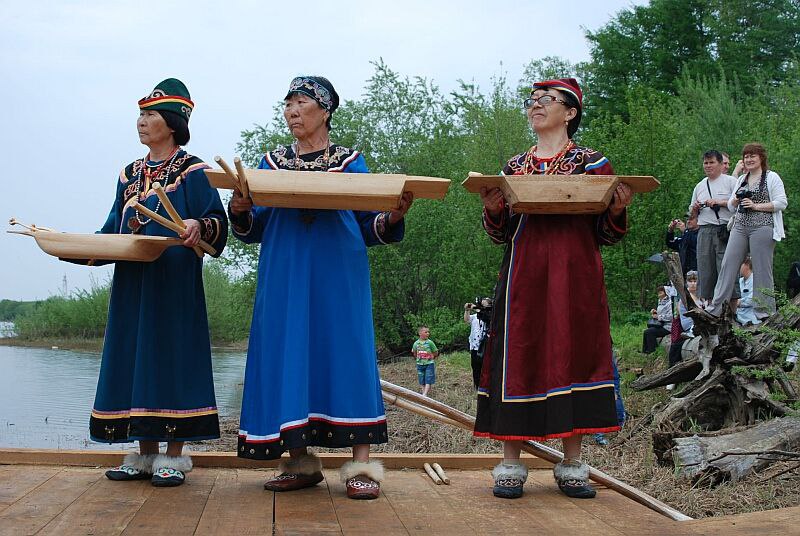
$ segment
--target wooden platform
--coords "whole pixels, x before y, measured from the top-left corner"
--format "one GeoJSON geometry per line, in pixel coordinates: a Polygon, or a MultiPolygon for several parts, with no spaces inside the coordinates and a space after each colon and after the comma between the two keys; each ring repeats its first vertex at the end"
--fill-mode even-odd
{"type": "MultiPolygon", "coordinates": [[[[610,490],[601,487],[595,500],[572,500],[563,496],[554,485],[550,469],[532,469],[522,500],[498,500],[491,495],[491,477],[487,470],[458,470],[445,466],[453,484],[437,486],[419,469],[389,470],[377,501],[355,501],[347,499],[335,469],[325,469],[326,480],[314,488],[278,495],[263,490],[263,481],[274,472],[270,469],[200,467],[191,472],[186,484],[177,488],[154,488],[147,482],[111,482],[104,477],[102,467],[16,464],[9,465],[0,465],[0,535],[47,534],[132,534],[136,535],[229,534],[237,535],[264,534],[375,534],[382,536],[401,534],[449,535],[496,534],[586,534],[599,535],[800,534],[800,508],[683,522],[672,521],[610,490]]],[[[495,458],[484,455],[485,463],[491,464],[495,458]]]]}

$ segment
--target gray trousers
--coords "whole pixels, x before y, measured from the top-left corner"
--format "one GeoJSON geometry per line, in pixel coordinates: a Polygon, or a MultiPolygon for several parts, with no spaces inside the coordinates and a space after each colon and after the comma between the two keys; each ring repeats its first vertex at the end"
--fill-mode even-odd
{"type": "Polygon", "coordinates": [[[746,227],[738,225],[734,225],[729,238],[715,290],[712,305],[708,308],[709,312],[717,315],[721,313],[722,304],[729,300],[733,293],[734,286],[738,286],[738,282],[740,267],[749,250],[753,267],[753,304],[757,316],[766,316],[775,312],[775,304],[774,297],[763,294],[764,289],[770,292],[774,291],[773,266],[773,255],[776,242],[773,238],[773,226],[746,227]]]}
{"type": "MultiPolygon", "coordinates": [[[[698,282],[697,295],[704,300],[712,300],[728,242],[726,224],[720,225],[706,225],[700,226],[697,237],[697,250],[698,282]]],[[[733,291],[732,298],[736,299],[740,298],[740,292],[736,284],[733,291]]]]}

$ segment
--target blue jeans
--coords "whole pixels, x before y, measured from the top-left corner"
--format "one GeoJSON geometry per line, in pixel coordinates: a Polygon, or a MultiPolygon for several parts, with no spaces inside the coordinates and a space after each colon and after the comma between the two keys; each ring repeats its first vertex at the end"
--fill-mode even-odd
{"type": "Polygon", "coordinates": [[[423,386],[427,384],[432,386],[435,382],[435,364],[432,360],[430,363],[424,364],[417,364],[417,368],[418,378],[419,384],[423,386]]]}

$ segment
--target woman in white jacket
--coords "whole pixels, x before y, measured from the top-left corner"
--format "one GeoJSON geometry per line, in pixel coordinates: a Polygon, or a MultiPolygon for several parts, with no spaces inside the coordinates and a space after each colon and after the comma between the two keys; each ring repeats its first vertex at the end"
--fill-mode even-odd
{"type": "Polygon", "coordinates": [[[749,143],[742,150],[745,174],[738,178],[736,189],[729,199],[728,206],[731,211],[735,211],[734,220],[712,302],[707,311],[717,316],[721,314],[723,304],[730,299],[737,280],[739,269],[749,250],[753,266],[753,303],[758,319],[764,318],[775,312],[775,301],[771,294],[774,287],[773,270],[773,259],[775,244],[785,237],[782,214],[788,203],[783,182],[778,174],[769,170],[766,151],[760,143],[749,143]]]}

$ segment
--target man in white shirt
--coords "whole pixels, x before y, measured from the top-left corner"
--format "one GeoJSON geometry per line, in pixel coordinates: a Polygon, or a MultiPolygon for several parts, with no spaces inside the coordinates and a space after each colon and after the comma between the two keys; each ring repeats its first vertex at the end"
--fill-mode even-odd
{"type": "MultiPolygon", "coordinates": [[[[699,276],[697,293],[699,298],[710,301],[713,297],[715,287],[727,244],[729,233],[727,226],[729,219],[733,216],[727,205],[729,199],[736,187],[736,178],[723,174],[723,156],[718,150],[709,150],[703,154],[703,166],[706,176],[694,188],[689,209],[698,216],[699,229],[697,239],[697,268],[699,276]]],[[[731,298],[738,299],[738,291],[731,298]]]]}
{"type": "Polygon", "coordinates": [[[483,352],[481,347],[487,331],[487,322],[480,317],[486,317],[486,313],[489,313],[492,303],[491,298],[482,298],[479,308],[476,304],[470,303],[465,304],[464,309],[464,322],[470,324],[469,346],[471,357],[471,366],[473,373],[473,382],[476,389],[477,389],[480,379],[483,357],[483,352]],[[479,311],[485,314],[479,315],[479,311]]]}

